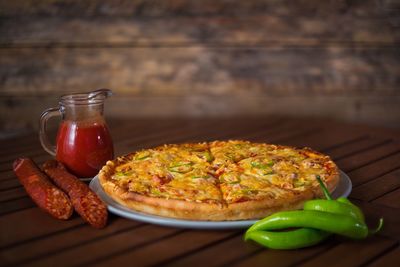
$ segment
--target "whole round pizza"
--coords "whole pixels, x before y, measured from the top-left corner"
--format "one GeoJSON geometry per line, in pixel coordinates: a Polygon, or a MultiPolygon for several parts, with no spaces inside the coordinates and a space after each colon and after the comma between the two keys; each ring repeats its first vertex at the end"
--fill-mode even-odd
{"type": "Polygon", "coordinates": [[[100,183],[106,193],[119,203],[133,210],[150,214],[183,219],[216,221],[233,220],[258,219],[278,211],[285,210],[300,209],[305,201],[322,195],[316,176],[320,176],[330,191],[334,191],[339,179],[338,169],[334,162],[327,156],[307,148],[301,148],[244,141],[232,140],[230,141],[219,141],[190,144],[171,144],[138,151],[107,162],[99,174],[100,183]]]}

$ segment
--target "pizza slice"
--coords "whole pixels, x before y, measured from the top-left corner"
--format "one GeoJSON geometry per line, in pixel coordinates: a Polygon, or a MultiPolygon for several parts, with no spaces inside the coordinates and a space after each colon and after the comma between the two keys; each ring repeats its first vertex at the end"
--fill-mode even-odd
{"type": "Polygon", "coordinates": [[[214,170],[210,165],[211,157],[207,144],[186,144],[181,146],[175,145],[167,145],[152,149],[147,149],[121,158],[119,163],[115,168],[114,173],[111,177],[112,181],[124,188],[128,191],[137,193],[146,196],[158,198],[173,199],[197,202],[216,203],[220,203],[222,198],[217,181],[213,175],[214,170]]]}

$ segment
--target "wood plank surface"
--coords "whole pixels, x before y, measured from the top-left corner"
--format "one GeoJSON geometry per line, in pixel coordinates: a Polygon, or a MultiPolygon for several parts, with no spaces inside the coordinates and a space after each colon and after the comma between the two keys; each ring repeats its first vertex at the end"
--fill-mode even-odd
{"type": "Polygon", "coordinates": [[[383,158],[379,159],[372,163],[349,172],[352,178],[353,185],[357,186],[362,184],[373,180],[392,171],[397,170],[400,166],[400,153],[396,153],[383,158]]]}
{"type": "Polygon", "coordinates": [[[1,234],[0,237],[0,247],[3,249],[12,245],[14,245],[45,236],[57,232],[74,227],[75,227],[83,222],[78,217],[74,217],[66,222],[62,222],[55,220],[51,217],[37,208],[32,208],[5,215],[0,217],[1,234]]]}
{"type": "Polygon", "coordinates": [[[79,91],[87,91],[102,87],[111,87],[117,94],[109,103],[109,113],[116,117],[164,116],[234,116],[239,114],[260,115],[276,113],[300,116],[317,116],[396,127],[400,120],[399,69],[399,10],[396,1],[302,1],[298,2],[286,1],[205,1],[181,0],[157,1],[92,1],[88,3],[72,0],[28,2],[18,0],[0,2],[0,136],[5,136],[14,130],[37,129],[37,118],[44,109],[56,105],[59,95],[79,91]]]}
{"type": "Polygon", "coordinates": [[[400,142],[389,142],[384,144],[377,146],[371,148],[366,151],[363,151],[354,155],[349,156],[341,160],[338,160],[337,163],[340,168],[346,171],[349,170],[353,170],[369,164],[379,159],[385,158],[400,152],[400,142]]]}
{"type": "Polygon", "coordinates": [[[356,142],[349,143],[344,146],[333,148],[328,151],[329,156],[334,157],[332,158],[338,159],[342,157],[354,155],[360,152],[369,150],[370,149],[386,144],[390,142],[390,139],[377,138],[377,137],[362,136],[359,140],[356,140],[356,142]]]}
{"type": "Polygon", "coordinates": [[[1,250],[0,255],[4,259],[0,264],[0,266],[6,266],[9,264],[19,264],[52,254],[58,251],[66,251],[76,246],[95,241],[129,230],[139,227],[141,224],[135,221],[119,219],[112,219],[106,229],[99,231],[82,224],[78,225],[78,226],[66,231],[60,231],[59,233],[39,238],[41,239],[35,239],[30,242],[22,243],[18,246],[9,246],[1,250]],[[71,235],[71,231],[75,231],[73,235],[71,235]]]}
{"type": "Polygon", "coordinates": [[[227,1],[222,1],[204,0],[200,2],[195,0],[155,0],[151,1],[141,0],[121,0],[117,2],[99,1],[95,1],[85,2],[73,0],[66,0],[55,2],[29,2],[22,0],[9,1],[1,2],[0,15],[22,16],[38,14],[45,16],[76,16],[78,11],[80,16],[147,16],[151,17],[160,16],[194,16],[199,15],[203,16],[222,15],[231,15],[262,14],[269,11],[276,14],[285,15],[291,14],[294,16],[302,15],[311,16],[326,16],[333,13],[340,14],[346,11],[353,16],[362,18],[381,17],[383,12],[387,12],[398,7],[395,1],[381,1],[377,2],[372,0],[362,1],[352,0],[344,2],[338,1],[321,2],[316,0],[302,1],[300,2],[287,0],[281,1],[265,1],[249,0],[245,2],[239,0],[227,1]]]}
{"type": "Polygon", "coordinates": [[[189,253],[180,257],[171,260],[168,262],[162,264],[165,266],[210,266],[208,267],[216,266],[220,266],[228,262],[232,262],[246,255],[250,255],[257,252],[261,250],[261,248],[252,243],[242,242],[243,238],[242,234],[240,235],[235,235],[228,239],[223,242],[219,242],[215,244],[207,246],[206,248],[200,249],[194,253],[189,253]]]}
{"type": "Polygon", "coordinates": [[[287,15],[266,13],[257,15],[227,16],[219,15],[214,16],[174,17],[114,17],[90,17],[18,16],[1,18],[0,33],[0,46],[15,47],[38,47],[50,44],[54,46],[75,46],[79,47],[92,46],[189,46],[195,44],[201,44],[215,46],[235,46],[246,45],[310,47],[311,46],[347,46],[351,43],[356,43],[363,46],[394,45],[399,41],[400,34],[395,28],[387,25],[387,21],[381,18],[358,18],[348,13],[334,13],[322,16],[311,16],[300,15],[295,17],[287,15]],[[346,27],[350,22],[353,27],[346,27]],[[295,25],[297,31],[292,31],[295,25]]]}
{"type": "Polygon", "coordinates": [[[175,48],[171,47],[105,48],[42,48],[0,49],[0,58],[2,87],[0,92],[2,96],[34,96],[38,98],[51,95],[56,96],[70,92],[87,91],[93,88],[117,88],[119,95],[144,96],[150,92],[152,97],[167,96],[187,96],[188,90],[193,95],[225,96],[235,90],[235,96],[269,95],[276,96],[311,94],[316,95],[342,95],[349,90],[354,93],[368,92],[373,95],[396,95],[400,75],[399,61],[400,53],[397,47],[378,48],[346,47],[312,49],[252,47],[229,47],[224,49],[217,47],[205,47],[201,46],[175,48]],[[113,75],[119,79],[110,79],[113,75]]]}
{"type": "Polygon", "coordinates": [[[399,188],[389,192],[388,192],[383,196],[380,197],[373,201],[375,203],[381,204],[386,206],[400,209],[400,188],[399,188]]]}
{"type": "Polygon", "coordinates": [[[400,187],[400,170],[396,170],[369,182],[367,182],[355,188],[352,192],[352,197],[355,198],[366,201],[370,201],[384,195],[392,190],[400,187]]]}
{"type": "MultiPolygon", "coordinates": [[[[56,264],[61,264],[65,266],[75,266],[82,263],[83,265],[99,257],[107,258],[114,254],[117,254],[127,250],[133,250],[133,248],[141,248],[146,246],[146,244],[159,243],[157,241],[177,235],[183,231],[172,228],[168,228],[149,225],[140,227],[114,234],[111,236],[98,240],[95,242],[88,242],[77,247],[72,247],[67,250],[62,250],[47,256],[43,258],[39,258],[24,265],[27,266],[50,266],[56,264]]],[[[149,255],[150,258],[156,258],[149,255]]]]}
{"type": "Polygon", "coordinates": [[[232,266],[265,266],[266,263],[271,263],[275,266],[287,266],[296,265],[297,263],[306,259],[322,253],[328,250],[332,247],[331,243],[326,242],[319,246],[297,250],[283,251],[285,250],[269,250],[263,249],[256,253],[248,255],[245,257],[236,261],[231,262],[232,266]]]}
{"type": "Polygon", "coordinates": [[[112,257],[102,258],[101,261],[97,261],[93,266],[109,266],[113,263],[118,265],[123,264],[133,258],[140,262],[145,266],[150,266],[160,264],[168,259],[175,258],[182,254],[195,250],[226,238],[233,235],[232,232],[218,231],[220,232],[208,231],[191,231],[189,232],[183,232],[177,235],[175,235],[167,239],[160,240],[159,242],[150,244],[137,250],[130,250],[112,257]],[[151,256],[156,255],[158,256],[151,256]]]}
{"type": "Polygon", "coordinates": [[[400,246],[398,245],[397,247],[385,254],[380,257],[370,264],[366,265],[372,267],[383,267],[390,266],[397,262],[400,256],[400,246]]]}
{"type": "MultiPolygon", "coordinates": [[[[379,234],[362,241],[352,241],[335,237],[317,246],[305,249],[289,251],[279,251],[265,249],[251,242],[242,242],[242,231],[214,231],[186,230],[149,225],[111,215],[108,226],[103,230],[96,230],[89,227],[76,215],[69,221],[57,221],[35,207],[26,195],[7,165],[10,159],[6,153],[0,155],[0,161],[4,164],[1,172],[5,177],[0,183],[11,187],[3,187],[0,203],[0,245],[0,266],[97,266],[126,265],[134,259],[137,266],[152,266],[156,265],[171,266],[239,266],[263,266],[267,263],[277,266],[301,265],[310,266],[358,266],[362,265],[383,266],[390,266],[397,258],[400,233],[398,226],[400,222],[399,209],[398,159],[399,149],[396,131],[361,127],[314,119],[302,120],[280,117],[234,119],[198,119],[150,120],[122,120],[110,122],[118,153],[126,153],[133,150],[170,142],[180,142],[235,138],[302,146],[308,146],[329,154],[348,172],[354,186],[351,199],[364,210],[369,226],[373,228],[380,217],[385,219],[384,227],[379,234]]],[[[41,161],[47,158],[39,146],[23,146],[27,143],[20,143],[13,155],[18,155],[37,151],[36,160],[41,161]]]]}
{"type": "Polygon", "coordinates": [[[302,266],[306,266],[308,267],[325,265],[328,261],[330,266],[359,266],[368,262],[375,257],[380,255],[383,252],[395,246],[396,241],[378,237],[375,236],[370,238],[366,241],[361,242],[353,241],[342,242],[333,248],[330,249],[321,255],[316,255],[311,259],[304,263],[302,263],[302,266]],[[348,257],[350,251],[358,252],[351,257],[348,257]]]}

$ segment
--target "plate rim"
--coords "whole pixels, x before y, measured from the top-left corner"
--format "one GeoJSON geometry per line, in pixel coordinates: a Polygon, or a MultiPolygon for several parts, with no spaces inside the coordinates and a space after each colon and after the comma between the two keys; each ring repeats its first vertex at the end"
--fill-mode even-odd
{"type": "MultiPolygon", "coordinates": [[[[121,217],[142,222],[165,226],[178,228],[201,229],[238,229],[247,228],[259,220],[256,220],[216,221],[187,220],[183,219],[172,218],[155,215],[147,214],[129,209],[116,202],[104,192],[101,186],[97,175],[91,179],[89,186],[99,197],[106,205],[108,210],[112,213],[121,217]]],[[[333,198],[344,197],[348,197],[352,190],[352,183],[349,176],[341,170],[339,170],[340,176],[339,182],[336,188],[332,193],[333,198]],[[342,193],[337,191],[340,186],[344,188],[342,193]]]]}

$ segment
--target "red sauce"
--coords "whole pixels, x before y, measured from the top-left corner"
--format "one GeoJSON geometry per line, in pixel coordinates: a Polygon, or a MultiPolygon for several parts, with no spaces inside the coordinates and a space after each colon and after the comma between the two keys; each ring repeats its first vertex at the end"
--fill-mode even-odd
{"type": "Polygon", "coordinates": [[[113,143],[107,127],[103,122],[86,123],[65,121],[60,125],[57,137],[57,143],[56,156],[57,160],[65,164],[69,170],[79,177],[91,177],[95,176],[108,159],[109,160],[113,158],[113,143]]]}

